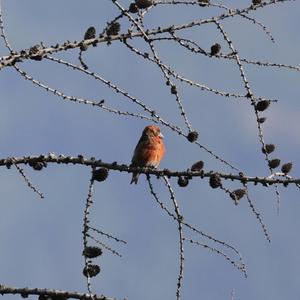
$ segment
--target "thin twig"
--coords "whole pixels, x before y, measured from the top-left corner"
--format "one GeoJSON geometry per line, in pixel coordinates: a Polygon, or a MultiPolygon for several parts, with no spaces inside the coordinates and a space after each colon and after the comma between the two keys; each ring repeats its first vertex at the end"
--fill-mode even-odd
{"type": "Polygon", "coordinates": [[[111,235],[104,232],[100,230],[89,226],[89,230],[90,228],[91,230],[96,232],[110,239],[112,239],[116,241],[116,242],[120,242],[124,244],[127,244],[127,242],[123,240],[111,235]]]}
{"type": "MultiPolygon", "coordinates": [[[[84,251],[86,249],[88,245],[88,241],[87,239],[89,235],[88,234],[89,227],[88,225],[90,221],[89,220],[90,209],[93,203],[92,196],[93,198],[93,190],[94,182],[93,175],[92,175],[90,181],[90,183],[88,191],[88,195],[86,201],[84,212],[83,223],[83,229],[82,233],[83,235],[83,247],[84,251]]],[[[86,269],[85,275],[87,279],[87,288],[90,295],[91,293],[91,278],[89,272],[88,273],[88,268],[91,262],[85,255],[84,258],[84,265],[85,271],[86,269]]],[[[92,174],[93,174],[94,167],[93,169],[92,167],[92,174]]]]}
{"type": "MultiPolygon", "coordinates": [[[[234,252],[237,256],[239,260],[241,266],[245,266],[245,264],[241,255],[237,249],[231,245],[223,241],[219,240],[208,234],[203,232],[203,231],[196,228],[185,221],[181,217],[181,222],[183,226],[187,227],[189,229],[193,232],[203,237],[208,239],[209,241],[214,242],[224,247],[225,248],[230,250],[234,252]]],[[[176,216],[171,212],[169,210],[164,204],[160,201],[158,196],[154,190],[153,186],[150,179],[150,175],[147,175],[147,179],[151,195],[155,198],[154,199],[161,208],[163,210],[172,218],[176,221],[178,222],[179,220],[177,216],[176,216]]]]}
{"type": "Polygon", "coordinates": [[[108,251],[117,256],[122,257],[122,255],[117,251],[108,246],[104,243],[100,241],[96,238],[91,235],[92,234],[87,233],[87,237],[91,238],[93,240],[98,244],[104,248],[108,251]]]}
{"type": "Polygon", "coordinates": [[[183,245],[184,237],[182,226],[183,216],[181,215],[177,201],[175,197],[175,194],[171,185],[167,177],[165,175],[163,178],[169,192],[171,201],[172,201],[174,208],[175,214],[177,218],[178,227],[179,239],[179,262],[180,260],[179,267],[179,271],[177,281],[177,287],[176,294],[177,300],[181,299],[180,298],[181,289],[182,285],[184,269],[184,249],[183,245]]]}
{"type": "Polygon", "coordinates": [[[31,182],[27,176],[22,168],[15,164],[15,166],[18,171],[21,175],[26,183],[30,189],[32,189],[42,200],[44,197],[43,193],[38,190],[31,182]]]}

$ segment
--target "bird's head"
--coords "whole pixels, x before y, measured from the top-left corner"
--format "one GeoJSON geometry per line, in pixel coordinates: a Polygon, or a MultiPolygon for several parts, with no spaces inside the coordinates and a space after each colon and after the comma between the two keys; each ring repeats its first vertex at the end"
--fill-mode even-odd
{"type": "Polygon", "coordinates": [[[146,126],[143,132],[143,135],[145,135],[149,137],[149,138],[153,137],[157,137],[162,139],[163,137],[162,133],[161,132],[159,127],[154,125],[148,125],[150,126],[146,126]]]}

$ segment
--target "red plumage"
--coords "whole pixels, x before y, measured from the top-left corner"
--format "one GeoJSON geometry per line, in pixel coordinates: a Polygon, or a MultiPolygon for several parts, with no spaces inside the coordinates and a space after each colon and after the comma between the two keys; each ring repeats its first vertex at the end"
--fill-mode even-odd
{"type": "MultiPolygon", "coordinates": [[[[154,125],[146,126],[138,143],[134,151],[133,157],[131,162],[131,166],[136,167],[150,167],[157,168],[165,153],[165,148],[163,140],[163,136],[160,131],[159,127],[154,125]]],[[[139,173],[133,173],[131,184],[133,183],[137,184],[139,175],[139,173]]]]}

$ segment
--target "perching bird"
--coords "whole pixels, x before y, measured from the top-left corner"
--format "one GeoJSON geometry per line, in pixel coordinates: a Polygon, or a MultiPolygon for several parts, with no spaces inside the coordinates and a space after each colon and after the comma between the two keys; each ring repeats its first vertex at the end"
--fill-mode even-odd
{"type": "MultiPolygon", "coordinates": [[[[159,127],[154,125],[146,126],[138,143],[134,151],[133,157],[131,162],[131,166],[136,167],[151,167],[156,168],[159,164],[163,157],[165,153],[165,148],[163,140],[163,136],[160,131],[159,127]]],[[[137,184],[138,181],[139,173],[133,173],[131,184],[133,183],[137,184]]]]}

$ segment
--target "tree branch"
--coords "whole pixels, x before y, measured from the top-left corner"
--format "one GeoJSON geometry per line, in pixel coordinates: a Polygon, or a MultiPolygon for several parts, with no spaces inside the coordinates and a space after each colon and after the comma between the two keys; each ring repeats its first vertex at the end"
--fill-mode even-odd
{"type": "MultiPolygon", "coordinates": [[[[80,41],[76,41],[72,42],[68,41],[62,44],[57,44],[49,47],[45,47],[41,45],[35,45],[29,49],[11,53],[11,55],[7,56],[0,57],[0,70],[7,66],[11,66],[18,62],[29,59],[37,60],[41,60],[45,55],[63,51],[70,49],[83,48],[100,43],[105,43],[115,41],[117,40],[120,41],[128,38],[143,37],[143,32],[131,32],[130,30],[126,33],[113,36],[103,36],[103,33],[98,37],[91,39],[80,41]]],[[[148,36],[155,35],[172,31],[173,32],[206,24],[214,23],[240,14],[245,14],[263,7],[284,2],[293,1],[296,0],[270,0],[254,7],[254,6],[247,7],[242,9],[232,9],[227,13],[218,15],[218,16],[206,19],[199,19],[185,24],[181,24],[176,26],[173,25],[162,28],[160,27],[153,29],[144,31],[148,36]]]]}
{"type": "MultiPolygon", "coordinates": [[[[17,157],[11,157],[0,159],[0,167],[5,166],[9,169],[12,165],[27,164],[34,167],[37,163],[46,165],[46,163],[68,164],[81,165],[98,168],[106,168],[112,170],[129,173],[138,172],[142,174],[147,174],[154,175],[158,177],[166,176],[169,177],[187,177],[190,179],[194,177],[210,178],[212,174],[215,174],[215,171],[210,171],[206,172],[202,170],[200,171],[192,171],[189,169],[181,171],[165,169],[161,170],[148,168],[131,167],[130,165],[122,164],[118,164],[117,162],[109,163],[100,161],[102,160],[97,160],[93,157],[89,158],[84,158],[83,154],[76,157],[61,155],[56,155],[51,153],[46,155],[17,157]]],[[[248,182],[256,184],[260,183],[265,186],[276,184],[281,184],[285,186],[289,184],[293,184],[300,185],[300,179],[295,179],[283,173],[275,173],[267,177],[260,176],[262,177],[254,176],[256,177],[247,176],[242,173],[237,174],[227,173],[222,173],[218,172],[218,175],[225,180],[236,180],[243,183],[248,182]],[[282,177],[284,178],[274,178],[274,176],[282,177]]]]}
{"type": "Polygon", "coordinates": [[[66,299],[70,299],[70,298],[74,299],[85,300],[112,300],[114,299],[110,298],[100,295],[93,294],[86,294],[77,292],[73,292],[60,290],[49,289],[31,288],[19,288],[11,287],[3,285],[0,284],[0,295],[9,294],[13,295],[18,294],[24,298],[30,295],[45,295],[53,297],[63,297],[66,299]]]}

